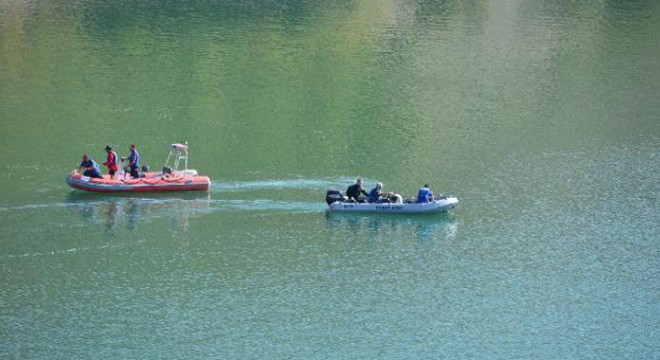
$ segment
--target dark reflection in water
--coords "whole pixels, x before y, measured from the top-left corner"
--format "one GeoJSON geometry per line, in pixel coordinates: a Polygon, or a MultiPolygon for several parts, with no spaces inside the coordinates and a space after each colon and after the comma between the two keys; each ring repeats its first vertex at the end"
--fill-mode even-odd
{"type": "Polygon", "coordinates": [[[189,218],[202,212],[206,212],[210,207],[210,197],[208,193],[192,194],[179,194],[175,195],[165,194],[152,194],[147,198],[137,195],[122,195],[124,196],[91,194],[75,192],[71,192],[66,199],[68,207],[79,213],[85,222],[101,226],[109,233],[114,233],[120,226],[132,231],[138,230],[140,224],[147,223],[156,219],[164,218],[171,219],[179,232],[187,232],[189,218]]]}
{"type": "Polygon", "coordinates": [[[443,239],[450,239],[456,237],[458,226],[453,213],[449,213],[429,215],[405,215],[379,214],[362,214],[332,213],[328,211],[326,215],[326,223],[327,227],[348,237],[354,236],[367,239],[370,241],[394,234],[412,238],[422,242],[443,239]]]}

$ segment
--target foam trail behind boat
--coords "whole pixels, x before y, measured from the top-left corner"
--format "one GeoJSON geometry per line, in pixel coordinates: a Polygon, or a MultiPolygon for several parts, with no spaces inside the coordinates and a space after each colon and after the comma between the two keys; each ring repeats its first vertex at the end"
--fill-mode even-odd
{"type": "Polygon", "coordinates": [[[355,180],[351,178],[345,177],[344,178],[328,179],[279,179],[265,180],[243,181],[223,181],[225,182],[212,181],[211,192],[235,192],[268,189],[318,189],[320,193],[330,188],[344,188],[352,184],[355,180]]]}
{"type": "Polygon", "coordinates": [[[261,199],[255,200],[214,200],[213,203],[219,206],[213,206],[213,211],[268,211],[308,213],[317,212],[324,212],[327,208],[324,204],[316,202],[292,201],[281,201],[261,199]]]}

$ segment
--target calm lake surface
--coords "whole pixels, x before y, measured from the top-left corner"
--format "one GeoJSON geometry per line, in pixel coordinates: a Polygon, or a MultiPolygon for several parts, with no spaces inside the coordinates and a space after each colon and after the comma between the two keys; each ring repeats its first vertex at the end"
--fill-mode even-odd
{"type": "Polygon", "coordinates": [[[660,355],[660,252],[660,4],[656,1],[261,1],[0,0],[0,325],[0,359],[21,359],[652,359],[660,355]],[[189,141],[192,167],[214,180],[209,194],[182,195],[104,196],[70,190],[63,180],[85,152],[102,162],[105,144],[114,144],[125,157],[129,143],[136,143],[144,161],[154,169],[162,167],[171,143],[189,141]],[[410,196],[426,181],[439,193],[455,194],[462,201],[453,213],[427,216],[328,215],[323,198],[328,187],[343,190],[360,176],[369,188],[378,180],[388,189],[410,196]]]}

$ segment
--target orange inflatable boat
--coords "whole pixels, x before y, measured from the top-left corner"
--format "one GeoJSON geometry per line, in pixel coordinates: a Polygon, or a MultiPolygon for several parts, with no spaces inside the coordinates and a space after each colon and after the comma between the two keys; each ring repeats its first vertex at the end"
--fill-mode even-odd
{"type": "Polygon", "coordinates": [[[67,184],[73,188],[86,191],[108,193],[145,192],[199,191],[208,191],[212,182],[208,176],[202,176],[198,175],[196,170],[187,168],[188,150],[187,144],[172,144],[171,152],[167,159],[163,172],[145,172],[141,178],[131,178],[122,173],[118,174],[113,178],[108,175],[103,175],[103,178],[91,178],[83,175],[77,170],[73,170],[66,178],[67,184]],[[174,160],[173,167],[168,166],[172,156],[174,160]],[[179,170],[180,163],[183,159],[183,169],[179,170]]]}
{"type": "Polygon", "coordinates": [[[114,193],[127,192],[160,192],[183,191],[208,191],[210,187],[211,182],[209,177],[176,172],[172,174],[163,175],[163,173],[146,173],[145,177],[136,179],[126,178],[112,179],[108,174],[101,178],[92,178],[81,175],[77,170],[73,170],[66,178],[67,184],[73,188],[94,192],[114,193]]]}

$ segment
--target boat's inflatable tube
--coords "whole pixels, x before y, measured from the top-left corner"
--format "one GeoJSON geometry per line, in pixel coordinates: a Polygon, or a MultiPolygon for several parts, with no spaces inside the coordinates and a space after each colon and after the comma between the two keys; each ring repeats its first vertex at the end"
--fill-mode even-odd
{"type": "Polygon", "coordinates": [[[180,174],[176,173],[172,176],[163,176],[162,174],[148,173],[145,178],[133,179],[112,179],[106,175],[104,178],[90,178],[82,175],[75,170],[66,177],[67,184],[73,188],[86,191],[108,193],[147,192],[197,191],[208,191],[211,184],[210,178],[206,176],[180,174]]]}

